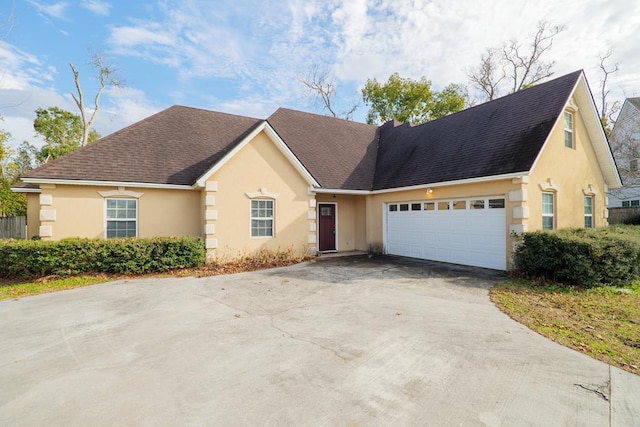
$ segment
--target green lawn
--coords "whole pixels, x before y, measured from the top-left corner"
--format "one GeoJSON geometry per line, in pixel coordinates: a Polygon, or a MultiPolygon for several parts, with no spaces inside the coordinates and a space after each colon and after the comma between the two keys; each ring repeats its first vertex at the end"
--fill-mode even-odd
{"type": "Polygon", "coordinates": [[[21,298],[21,297],[33,295],[86,286],[104,282],[111,280],[108,276],[102,275],[84,275],[65,278],[58,277],[50,279],[44,278],[33,281],[20,281],[0,282],[0,300],[21,298]]]}

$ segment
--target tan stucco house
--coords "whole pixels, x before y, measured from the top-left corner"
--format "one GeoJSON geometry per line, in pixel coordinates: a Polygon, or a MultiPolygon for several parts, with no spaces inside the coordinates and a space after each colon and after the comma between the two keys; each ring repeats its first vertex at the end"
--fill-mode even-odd
{"type": "Polygon", "coordinates": [[[607,191],[622,185],[583,72],[579,71],[419,126],[389,122],[379,127],[281,108],[264,120],[180,106],[174,106],[123,129],[69,155],[39,167],[25,175],[20,189],[28,194],[28,235],[55,240],[73,236],[102,237],[203,236],[209,257],[232,257],[264,249],[274,250],[290,248],[300,253],[365,250],[503,270],[509,268],[515,234],[528,230],[607,225],[607,191]]]}

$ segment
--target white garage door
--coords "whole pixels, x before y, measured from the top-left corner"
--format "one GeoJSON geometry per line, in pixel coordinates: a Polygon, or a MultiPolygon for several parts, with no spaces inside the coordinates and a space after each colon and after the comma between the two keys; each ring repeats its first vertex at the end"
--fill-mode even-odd
{"type": "Polygon", "coordinates": [[[386,252],[390,254],[502,270],[506,270],[506,221],[504,196],[472,199],[389,203],[386,208],[386,252]]]}

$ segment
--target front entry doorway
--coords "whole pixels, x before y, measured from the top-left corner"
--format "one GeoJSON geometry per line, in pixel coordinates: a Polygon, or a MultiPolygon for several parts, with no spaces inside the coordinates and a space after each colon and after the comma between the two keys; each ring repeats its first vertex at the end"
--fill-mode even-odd
{"type": "Polygon", "coordinates": [[[336,204],[323,203],[318,205],[319,221],[319,252],[337,251],[336,240],[336,204]]]}

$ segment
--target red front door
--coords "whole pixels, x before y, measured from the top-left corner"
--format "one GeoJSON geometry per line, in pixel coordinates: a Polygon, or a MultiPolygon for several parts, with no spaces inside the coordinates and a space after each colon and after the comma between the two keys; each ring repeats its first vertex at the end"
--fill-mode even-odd
{"type": "Polygon", "coordinates": [[[335,214],[336,210],[334,204],[319,204],[319,251],[332,251],[336,250],[336,216],[335,214]]]}

